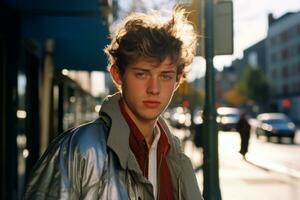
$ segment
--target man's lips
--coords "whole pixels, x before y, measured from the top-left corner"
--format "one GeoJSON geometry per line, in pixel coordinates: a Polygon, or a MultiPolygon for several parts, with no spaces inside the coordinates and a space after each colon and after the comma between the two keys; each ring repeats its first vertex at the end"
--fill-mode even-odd
{"type": "Polygon", "coordinates": [[[149,100],[145,100],[144,102],[143,100],[143,103],[146,107],[151,108],[157,108],[160,104],[160,102],[158,101],[149,100]]]}

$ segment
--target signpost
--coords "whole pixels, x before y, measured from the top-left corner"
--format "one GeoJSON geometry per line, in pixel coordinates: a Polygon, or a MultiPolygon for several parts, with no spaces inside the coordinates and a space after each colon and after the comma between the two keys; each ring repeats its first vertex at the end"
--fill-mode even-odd
{"type": "Polygon", "coordinates": [[[204,137],[204,160],[203,164],[204,186],[203,195],[205,199],[214,200],[221,200],[221,195],[219,183],[218,143],[218,133],[216,121],[215,96],[215,72],[213,62],[214,55],[229,55],[233,53],[233,8],[231,0],[193,0],[191,4],[186,4],[180,5],[190,13],[189,20],[193,23],[195,28],[197,29],[200,36],[199,46],[197,50],[197,55],[205,58],[206,62],[205,87],[204,125],[204,137]]]}
{"type": "Polygon", "coordinates": [[[206,94],[205,96],[204,119],[204,128],[205,132],[204,139],[204,161],[203,165],[204,185],[203,195],[205,199],[214,200],[221,200],[221,194],[219,184],[219,177],[218,148],[218,135],[216,125],[215,97],[215,74],[213,62],[214,54],[214,5],[213,0],[205,0],[205,22],[204,26],[205,40],[205,54],[206,64],[205,87],[206,94]]]}

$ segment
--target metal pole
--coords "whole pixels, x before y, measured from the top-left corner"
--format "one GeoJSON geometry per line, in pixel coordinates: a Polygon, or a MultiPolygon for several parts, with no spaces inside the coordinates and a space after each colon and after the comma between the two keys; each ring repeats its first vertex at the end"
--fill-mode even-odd
{"type": "Polygon", "coordinates": [[[221,200],[221,194],[219,185],[218,158],[218,137],[216,125],[215,97],[215,78],[213,62],[214,52],[214,43],[213,39],[214,33],[213,26],[214,28],[213,19],[213,11],[214,5],[213,0],[205,0],[205,52],[206,66],[205,87],[206,93],[205,97],[204,118],[205,137],[204,142],[204,162],[203,166],[204,182],[204,188],[203,195],[205,199],[212,200],[221,200]]]}

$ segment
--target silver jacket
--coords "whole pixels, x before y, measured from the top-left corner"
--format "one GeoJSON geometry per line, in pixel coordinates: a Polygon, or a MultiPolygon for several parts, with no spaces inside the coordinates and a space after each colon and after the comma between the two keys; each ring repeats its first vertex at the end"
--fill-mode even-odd
{"type": "MultiPolygon", "coordinates": [[[[100,118],[92,122],[70,130],[62,134],[52,142],[33,170],[31,176],[24,199],[80,199],[97,200],[101,199],[118,200],[124,199],[137,200],[150,200],[154,199],[153,191],[151,183],[143,176],[136,159],[129,147],[129,128],[119,109],[119,104],[120,94],[118,93],[105,99],[100,112],[100,118]]],[[[164,120],[160,117],[159,122],[164,129],[168,137],[171,147],[166,157],[170,172],[174,195],[174,199],[179,200],[193,200],[202,198],[192,166],[189,158],[182,153],[178,139],[170,133],[170,130],[164,120]]]]}

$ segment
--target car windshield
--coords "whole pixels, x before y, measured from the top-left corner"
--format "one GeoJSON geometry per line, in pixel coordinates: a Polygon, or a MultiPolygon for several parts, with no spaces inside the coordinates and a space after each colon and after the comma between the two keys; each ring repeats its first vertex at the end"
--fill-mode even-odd
{"type": "Polygon", "coordinates": [[[290,120],[282,118],[280,119],[274,119],[264,120],[264,122],[272,125],[286,124],[290,122],[288,121],[290,120]]]}

